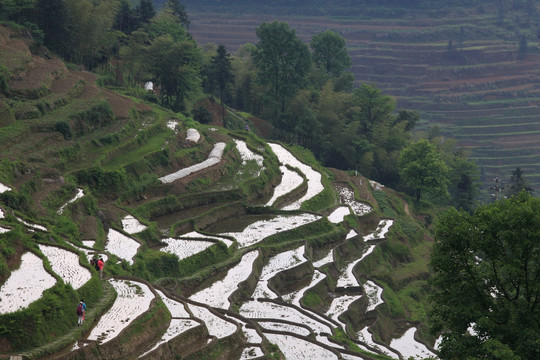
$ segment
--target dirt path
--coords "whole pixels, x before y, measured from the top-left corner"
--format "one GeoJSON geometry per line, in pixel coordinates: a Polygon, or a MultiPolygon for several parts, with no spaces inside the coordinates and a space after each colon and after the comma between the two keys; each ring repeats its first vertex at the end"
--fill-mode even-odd
{"type": "Polygon", "coordinates": [[[411,214],[409,208],[409,204],[403,199],[402,199],[404,206],[404,210],[407,215],[411,216],[411,214]]]}

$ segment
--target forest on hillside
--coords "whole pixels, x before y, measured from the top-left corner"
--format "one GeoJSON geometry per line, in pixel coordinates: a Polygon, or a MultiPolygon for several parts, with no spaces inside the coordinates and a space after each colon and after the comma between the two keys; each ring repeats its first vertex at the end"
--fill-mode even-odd
{"type": "Polygon", "coordinates": [[[28,27],[36,41],[69,61],[101,74],[99,81],[102,86],[140,88],[149,80],[155,84],[156,93],[144,95],[149,99],[177,111],[191,113],[201,122],[208,121],[208,111],[196,104],[203,94],[214,94],[222,106],[225,126],[233,126],[233,120],[225,116],[224,104],[269,121],[274,130],[267,136],[308,147],[325,166],[357,171],[388,186],[411,192],[418,201],[422,198],[467,209],[472,209],[477,191],[475,166],[453,142],[434,133],[421,140],[425,146],[412,142],[412,131],[421,114],[396,108],[394,99],[384,94],[376,86],[365,84],[353,89],[354,77],[349,70],[350,62],[344,39],[333,31],[324,31],[315,35],[309,44],[305,44],[286,23],[263,23],[257,29],[258,44],[247,44],[232,55],[221,45],[199,47],[189,34],[189,16],[183,3],[171,0],[158,10],[150,0],[143,0],[134,6],[126,0],[111,1],[35,0],[16,5],[6,0],[0,2],[0,7],[6,19],[28,27]],[[430,169],[430,173],[418,181],[411,167],[414,162],[401,154],[404,149],[423,158],[422,169],[430,169]]]}

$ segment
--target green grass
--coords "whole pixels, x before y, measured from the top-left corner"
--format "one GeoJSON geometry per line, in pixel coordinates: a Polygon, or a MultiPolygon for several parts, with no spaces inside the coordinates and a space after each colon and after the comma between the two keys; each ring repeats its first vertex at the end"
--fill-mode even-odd
{"type": "Polygon", "coordinates": [[[154,135],[148,139],[139,147],[134,150],[115,157],[108,161],[104,162],[104,167],[114,167],[121,166],[137,161],[146,155],[159,150],[163,145],[167,139],[171,136],[171,133],[167,131],[164,131],[154,135]]]}

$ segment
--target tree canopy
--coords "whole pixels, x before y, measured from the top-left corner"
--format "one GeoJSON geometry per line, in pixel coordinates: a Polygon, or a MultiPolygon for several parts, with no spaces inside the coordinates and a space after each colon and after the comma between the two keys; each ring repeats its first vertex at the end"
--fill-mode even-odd
{"type": "Polygon", "coordinates": [[[432,315],[436,318],[434,331],[443,331],[443,341],[440,348],[440,359],[540,359],[540,200],[523,191],[519,195],[481,207],[472,214],[451,209],[441,216],[437,225],[431,263],[434,273],[432,281],[434,288],[432,315]]]}
{"type": "Polygon", "coordinates": [[[345,70],[351,66],[351,61],[347,49],[345,39],[340,35],[330,30],[327,30],[313,36],[310,46],[313,50],[313,60],[318,66],[324,68],[326,72],[334,76],[338,76],[345,70]]]}
{"type": "Polygon", "coordinates": [[[222,109],[222,113],[223,121],[225,115],[223,98],[224,100],[225,91],[226,87],[233,81],[234,77],[232,70],[232,65],[230,55],[227,51],[224,45],[219,45],[216,52],[216,55],[211,58],[211,66],[208,72],[208,75],[210,79],[211,87],[216,87],[219,89],[220,103],[222,109]]]}
{"type": "MultiPolygon", "coordinates": [[[[277,123],[279,118],[284,114],[287,100],[293,97],[304,82],[307,74],[311,67],[311,57],[307,46],[302,40],[297,37],[294,29],[290,29],[289,25],[285,23],[275,21],[271,23],[263,23],[255,30],[259,41],[253,54],[254,64],[259,69],[258,76],[260,83],[268,87],[268,96],[274,103],[274,121],[277,123]]],[[[281,127],[283,124],[276,124],[281,127]]]]}
{"type": "Polygon", "coordinates": [[[507,191],[507,196],[514,196],[518,194],[523,190],[529,193],[533,193],[534,189],[530,185],[524,176],[524,171],[518,166],[512,173],[510,180],[510,185],[507,191]]]}
{"type": "Polygon", "coordinates": [[[414,189],[415,193],[416,201],[420,201],[421,197],[424,192],[430,192],[447,193],[447,181],[448,168],[441,158],[434,145],[427,140],[423,139],[415,143],[412,143],[402,151],[399,161],[400,174],[403,181],[408,185],[414,189]]]}

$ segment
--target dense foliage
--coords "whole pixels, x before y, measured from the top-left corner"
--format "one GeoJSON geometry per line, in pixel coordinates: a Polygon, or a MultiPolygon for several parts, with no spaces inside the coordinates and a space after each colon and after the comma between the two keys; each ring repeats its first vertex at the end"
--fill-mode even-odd
{"type": "Polygon", "coordinates": [[[441,350],[441,359],[538,359],[540,355],[540,281],[540,200],[532,197],[525,191],[515,196],[480,208],[472,214],[450,210],[441,218],[437,226],[431,264],[435,272],[432,282],[437,290],[433,298],[434,303],[433,312],[437,321],[435,330],[445,330],[441,350]]]}
{"type": "MultiPolygon", "coordinates": [[[[188,32],[189,18],[182,3],[172,0],[160,3],[158,9],[148,0],[132,3],[125,0],[93,1],[56,0],[51,2],[34,0],[15,2],[3,0],[0,5],[4,19],[16,21],[29,27],[36,38],[42,36],[44,44],[67,60],[82,64],[102,74],[101,85],[141,88],[148,80],[154,83],[154,93],[144,95],[147,99],[177,111],[194,114],[201,122],[209,122],[209,114],[195,103],[206,91],[220,98],[222,122],[227,126],[244,126],[226,115],[225,104],[271,121],[274,130],[270,137],[308,147],[325,166],[355,170],[386,185],[403,190],[411,190],[419,201],[422,189],[408,181],[401,182],[399,166],[400,153],[409,145],[412,130],[420,118],[420,113],[396,109],[395,99],[383,94],[375,85],[363,83],[353,90],[354,77],[348,70],[351,64],[343,36],[329,30],[314,35],[308,47],[288,24],[279,22],[263,23],[255,30],[259,42],[241,47],[236,54],[230,54],[223,45],[199,48],[188,32]]],[[[448,184],[449,197],[446,190],[427,198],[440,203],[449,203],[469,210],[474,204],[476,169],[457,149],[449,151],[444,142],[430,138],[448,171],[439,174],[441,183],[448,184]]],[[[111,120],[111,110],[106,109],[99,117],[84,113],[71,129],[59,123],[55,128],[66,138],[82,135],[91,128],[111,120]]],[[[409,2],[417,5],[425,2],[409,2]]]]}

